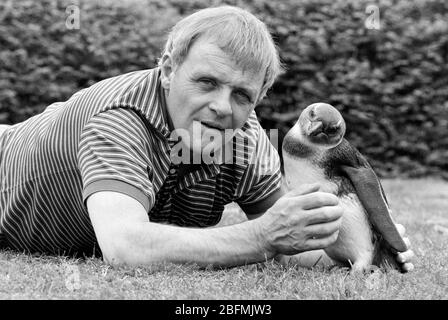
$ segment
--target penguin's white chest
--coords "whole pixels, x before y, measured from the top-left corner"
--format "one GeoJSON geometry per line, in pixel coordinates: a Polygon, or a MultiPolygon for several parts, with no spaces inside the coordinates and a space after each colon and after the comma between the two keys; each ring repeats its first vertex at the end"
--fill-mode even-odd
{"type": "Polygon", "coordinates": [[[314,164],[308,159],[304,158],[300,158],[294,157],[284,152],[283,156],[285,175],[285,179],[288,189],[291,190],[295,189],[305,184],[312,184],[317,183],[321,185],[322,191],[335,193],[338,187],[337,184],[327,179],[325,175],[324,170],[320,168],[314,164]]]}
{"type": "MultiPolygon", "coordinates": [[[[344,211],[337,241],[332,245],[324,250],[335,262],[345,263],[349,262],[353,265],[353,269],[357,269],[361,270],[369,266],[372,262],[374,251],[372,228],[368,220],[367,214],[356,194],[352,193],[346,195],[340,196],[340,205],[344,211]]],[[[327,179],[323,169],[319,167],[308,159],[293,157],[287,153],[283,153],[285,176],[286,183],[289,190],[295,189],[305,184],[319,183],[321,187],[321,191],[338,194],[338,183],[327,179]]]]}
{"type": "Polygon", "coordinates": [[[363,270],[372,264],[374,252],[373,232],[366,213],[356,194],[351,193],[339,198],[340,204],[344,211],[337,241],[332,245],[324,249],[327,254],[334,260],[340,263],[344,264],[351,263],[353,270],[363,270]]]}

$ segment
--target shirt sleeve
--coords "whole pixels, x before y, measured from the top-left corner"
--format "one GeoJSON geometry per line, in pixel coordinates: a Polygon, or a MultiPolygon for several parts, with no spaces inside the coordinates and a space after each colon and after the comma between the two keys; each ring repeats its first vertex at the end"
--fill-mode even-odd
{"type": "Polygon", "coordinates": [[[245,132],[252,130],[252,134],[248,133],[248,150],[252,149],[249,155],[249,161],[237,190],[238,197],[235,201],[242,207],[254,206],[270,196],[275,192],[279,191],[281,187],[282,179],[279,154],[273,145],[257,120],[252,118],[251,128],[245,132]],[[250,147],[253,143],[253,148],[250,147]]]}
{"type": "Polygon", "coordinates": [[[78,152],[78,161],[83,184],[83,201],[85,202],[90,195],[99,191],[113,191],[125,194],[137,200],[143,205],[147,212],[151,209],[155,202],[155,194],[152,182],[152,175],[153,167],[151,163],[151,153],[149,132],[141,118],[131,109],[118,108],[102,112],[92,117],[86,125],[81,135],[78,152]]]}

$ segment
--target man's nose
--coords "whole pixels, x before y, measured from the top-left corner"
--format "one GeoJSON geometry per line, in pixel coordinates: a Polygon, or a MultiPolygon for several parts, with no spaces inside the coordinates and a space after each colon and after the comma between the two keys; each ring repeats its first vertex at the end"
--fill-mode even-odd
{"type": "Polygon", "coordinates": [[[232,115],[232,108],[230,98],[231,100],[231,93],[226,90],[222,90],[219,94],[216,95],[209,105],[209,108],[216,113],[218,117],[225,117],[231,115],[232,115]]]}

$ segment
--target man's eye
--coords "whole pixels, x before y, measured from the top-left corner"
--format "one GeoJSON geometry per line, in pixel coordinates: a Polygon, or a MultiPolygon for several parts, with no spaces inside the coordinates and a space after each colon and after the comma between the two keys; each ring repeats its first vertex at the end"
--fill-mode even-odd
{"type": "Polygon", "coordinates": [[[251,103],[251,99],[250,98],[246,93],[239,91],[238,92],[237,90],[236,95],[246,103],[251,103]]]}
{"type": "Polygon", "coordinates": [[[202,78],[197,81],[200,82],[202,84],[212,87],[216,86],[216,82],[214,80],[206,78],[202,78]]]}

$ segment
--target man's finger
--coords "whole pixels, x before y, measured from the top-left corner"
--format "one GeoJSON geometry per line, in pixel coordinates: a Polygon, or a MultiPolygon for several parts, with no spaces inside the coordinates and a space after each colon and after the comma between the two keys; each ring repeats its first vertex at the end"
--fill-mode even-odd
{"type": "Polygon", "coordinates": [[[307,240],[307,243],[310,249],[309,250],[325,249],[326,248],[336,242],[337,239],[339,234],[339,231],[337,231],[326,237],[318,238],[312,238],[307,240]]]}
{"type": "Polygon", "coordinates": [[[316,183],[312,183],[314,184],[306,184],[292,190],[287,193],[284,197],[293,197],[301,195],[303,195],[315,192],[319,190],[320,188],[320,184],[316,183]]]}
{"type": "Polygon", "coordinates": [[[305,195],[304,195],[300,198],[300,202],[302,206],[302,209],[307,210],[309,210],[319,208],[326,206],[335,206],[339,204],[339,200],[338,197],[333,194],[325,192],[316,192],[305,195]]]}
{"type": "Polygon", "coordinates": [[[411,250],[407,250],[409,251],[402,252],[397,254],[397,256],[396,260],[400,263],[406,264],[408,262],[414,257],[414,252],[411,250]]]}
{"type": "Polygon", "coordinates": [[[403,240],[405,243],[408,249],[412,248],[411,247],[411,242],[409,238],[408,237],[404,237],[403,240]]]}
{"type": "Polygon", "coordinates": [[[405,272],[410,272],[414,270],[414,265],[411,263],[406,263],[402,265],[402,270],[405,272]]]}
{"type": "Polygon", "coordinates": [[[402,224],[395,224],[398,231],[400,235],[401,236],[403,237],[405,233],[406,229],[405,228],[402,224]]]}
{"type": "Polygon", "coordinates": [[[315,239],[324,238],[332,235],[333,233],[338,232],[341,225],[342,219],[340,218],[333,221],[325,223],[310,225],[306,228],[307,233],[309,234],[312,239],[315,239]]]}
{"type": "Polygon", "coordinates": [[[307,223],[309,226],[319,224],[340,220],[343,214],[343,209],[339,206],[327,206],[329,207],[324,207],[307,211],[307,217],[308,219],[307,223]]]}

